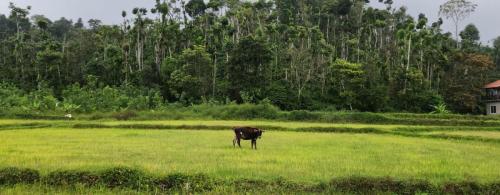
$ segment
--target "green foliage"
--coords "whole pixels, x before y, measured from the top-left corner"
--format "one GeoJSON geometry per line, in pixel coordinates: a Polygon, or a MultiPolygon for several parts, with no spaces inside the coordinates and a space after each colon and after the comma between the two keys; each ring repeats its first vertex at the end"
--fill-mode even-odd
{"type": "MultiPolygon", "coordinates": [[[[150,11],[146,7],[122,11],[123,23],[116,25],[105,25],[98,19],[90,19],[86,28],[81,19],[76,22],[63,18],[53,21],[41,15],[30,15],[30,8],[17,7],[14,3],[9,5],[10,15],[0,15],[0,98],[0,107],[19,112],[116,112],[124,110],[162,110],[165,102],[179,103],[185,106],[214,102],[258,103],[266,98],[281,110],[341,110],[383,112],[431,112],[439,99],[443,98],[451,111],[463,113],[483,113],[479,99],[481,86],[499,76],[496,70],[481,67],[493,61],[500,65],[500,50],[496,43],[492,47],[479,45],[479,30],[471,23],[461,33],[461,48],[457,33],[456,40],[442,30],[443,19],[431,23],[423,13],[416,18],[409,15],[406,8],[394,8],[392,0],[378,0],[385,5],[396,9],[375,9],[366,1],[340,0],[319,0],[306,3],[292,0],[258,1],[189,0],[178,3],[158,0],[150,11]],[[473,83],[472,86],[461,87],[464,83],[473,83]],[[458,59],[457,55],[471,55],[458,59]],[[483,58],[490,54],[492,59],[483,58]]],[[[466,0],[451,0],[440,6],[440,14],[457,24],[476,9],[477,5],[466,0]]]]}
{"type": "Polygon", "coordinates": [[[492,61],[490,56],[476,53],[456,53],[451,60],[454,65],[449,68],[449,72],[444,79],[443,83],[444,87],[444,93],[443,98],[452,111],[462,113],[482,113],[483,108],[481,106],[481,97],[484,92],[482,88],[488,81],[487,76],[487,72],[492,70],[495,66],[492,61]]]}
{"type": "Polygon", "coordinates": [[[196,17],[204,13],[206,8],[206,6],[203,0],[190,0],[186,5],[186,12],[192,17],[196,17]]]}
{"type": "Polygon", "coordinates": [[[406,87],[401,89],[395,94],[394,98],[395,108],[406,111],[411,112],[429,112],[433,111],[433,106],[439,104],[437,103],[443,102],[443,98],[437,93],[431,89],[427,87],[428,85],[425,80],[423,75],[418,71],[414,69],[410,69],[410,70],[401,81],[406,83],[406,87]]]}
{"type": "Polygon", "coordinates": [[[40,175],[38,171],[31,169],[25,169],[10,167],[12,168],[6,168],[0,169],[0,185],[14,185],[23,183],[27,184],[31,184],[36,182],[40,180],[40,175]]]}
{"type": "Polygon", "coordinates": [[[299,111],[292,111],[288,114],[287,118],[288,120],[297,121],[316,121],[320,120],[321,115],[319,113],[315,113],[302,110],[297,110],[299,111]]]}
{"type": "Polygon", "coordinates": [[[279,113],[279,109],[274,106],[270,104],[260,104],[256,105],[250,104],[242,104],[240,105],[230,104],[228,105],[220,106],[204,105],[194,106],[193,109],[196,112],[200,112],[201,115],[211,116],[215,118],[222,119],[276,119],[279,113]]]}
{"type": "Polygon", "coordinates": [[[119,167],[107,170],[100,173],[100,179],[107,187],[114,188],[120,187],[121,188],[144,189],[148,189],[149,185],[151,185],[151,178],[144,173],[138,170],[122,167],[119,167]]]}
{"type": "Polygon", "coordinates": [[[206,51],[204,46],[194,46],[194,49],[186,49],[178,58],[174,60],[175,64],[173,66],[179,68],[173,71],[170,76],[170,85],[171,93],[182,102],[191,103],[201,103],[201,96],[208,96],[212,88],[212,75],[213,69],[211,60],[209,55],[206,51]]]}
{"type": "Polygon", "coordinates": [[[136,110],[158,109],[163,105],[163,101],[158,91],[152,89],[150,90],[143,90],[130,86],[126,86],[118,88],[114,88],[107,86],[103,88],[96,88],[84,87],[82,88],[78,85],[71,85],[69,88],[63,91],[63,95],[64,101],[63,106],[67,106],[72,109],[79,112],[112,111],[119,111],[123,109],[136,110]]]}
{"type": "Polygon", "coordinates": [[[94,186],[98,184],[99,180],[99,176],[95,174],[90,172],[80,171],[55,171],[50,173],[42,179],[49,185],[56,186],[62,186],[79,185],[77,184],[88,186],[94,186]]]}
{"type": "Polygon", "coordinates": [[[0,109],[4,110],[8,110],[14,108],[18,108],[22,106],[24,106],[27,101],[27,97],[23,91],[10,84],[2,83],[0,83],[0,109]]]}
{"type": "Polygon", "coordinates": [[[355,177],[350,178],[342,179],[335,179],[330,182],[330,186],[340,191],[345,192],[369,193],[374,191],[383,192],[390,192],[398,194],[407,194],[430,193],[436,193],[440,191],[437,188],[437,187],[426,181],[401,181],[395,180],[391,178],[377,178],[355,177]]]}
{"type": "Polygon", "coordinates": [[[433,114],[450,114],[450,112],[447,108],[446,104],[445,103],[441,103],[435,106],[433,106],[435,110],[432,112],[430,113],[433,114]]]}
{"type": "Polygon", "coordinates": [[[479,44],[480,38],[479,31],[475,25],[471,24],[470,24],[465,27],[465,28],[460,34],[460,36],[462,40],[462,48],[466,51],[472,52],[474,51],[478,51],[479,49],[479,44]]]}
{"type": "MultiPolygon", "coordinates": [[[[87,188],[95,187],[104,184],[110,184],[105,179],[111,171],[116,173],[112,175],[119,177],[122,183],[118,182],[118,179],[113,178],[112,186],[107,185],[99,188],[111,189],[119,187],[123,192],[127,189],[135,189],[135,193],[175,193],[180,192],[185,193],[216,192],[249,193],[264,192],[269,193],[273,192],[314,193],[371,193],[375,192],[382,193],[413,194],[425,193],[434,194],[497,194],[500,190],[500,184],[496,183],[481,183],[473,181],[449,182],[437,185],[425,180],[402,180],[389,177],[364,177],[354,176],[346,178],[335,178],[326,183],[320,183],[314,184],[293,182],[282,178],[275,179],[270,181],[262,180],[242,179],[218,181],[215,179],[203,174],[196,174],[192,175],[177,173],[157,178],[150,177],[138,172],[134,173],[133,169],[123,168],[115,168],[107,170],[100,175],[96,175],[90,172],[70,171],[57,171],[51,172],[46,176],[33,181],[28,177],[19,178],[14,174],[8,176],[13,183],[0,183],[0,186],[19,184],[28,184],[31,189],[41,184],[34,183],[39,182],[49,188],[63,187],[69,190],[78,185],[83,185],[87,188]],[[148,178],[147,186],[137,187],[134,182],[140,183],[144,182],[144,178],[148,178]]],[[[7,168],[11,171],[20,170],[16,168],[7,168]]],[[[45,189],[44,192],[52,191],[45,189]]],[[[38,173],[36,170],[31,171],[38,173]]],[[[8,169],[1,169],[4,171],[8,169]]]]}
{"type": "Polygon", "coordinates": [[[214,179],[207,176],[203,174],[189,175],[182,174],[176,173],[178,174],[171,174],[165,177],[159,179],[154,183],[157,185],[163,190],[177,190],[182,191],[187,193],[192,192],[209,191],[215,188],[216,186],[214,179]]]}
{"type": "Polygon", "coordinates": [[[358,91],[363,87],[362,85],[364,81],[364,72],[361,64],[351,63],[347,61],[338,59],[331,64],[330,67],[332,74],[332,80],[337,92],[339,96],[339,100],[338,104],[343,106],[340,108],[353,110],[355,106],[360,105],[361,97],[358,96],[358,91]]]}
{"type": "Polygon", "coordinates": [[[59,103],[57,99],[52,95],[52,91],[48,88],[43,86],[44,85],[39,85],[38,89],[27,94],[27,100],[26,104],[22,106],[23,110],[28,111],[40,111],[42,112],[55,110],[59,103]]]}
{"type": "Polygon", "coordinates": [[[233,54],[229,62],[228,73],[229,83],[230,81],[229,95],[233,100],[237,100],[239,102],[243,102],[242,95],[242,91],[244,91],[248,101],[250,101],[247,95],[255,94],[263,86],[267,84],[266,80],[269,69],[269,63],[271,59],[271,51],[263,40],[260,40],[250,36],[242,39],[236,46],[232,52],[233,54]]]}
{"type": "Polygon", "coordinates": [[[128,120],[132,118],[137,117],[137,113],[136,113],[132,111],[125,111],[123,112],[118,112],[113,114],[112,117],[118,120],[128,120]]]}

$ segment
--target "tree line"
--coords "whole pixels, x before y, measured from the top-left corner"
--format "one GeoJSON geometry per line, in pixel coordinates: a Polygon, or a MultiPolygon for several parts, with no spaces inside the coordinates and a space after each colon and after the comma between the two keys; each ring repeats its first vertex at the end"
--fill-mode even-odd
{"type": "Polygon", "coordinates": [[[442,107],[460,113],[482,113],[481,98],[483,84],[499,78],[500,56],[500,37],[490,46],[481,44],[478,29],[472,24],[454,34],[443,31],[441,27],[447,18],[457,24],[475,9],[475,5],[465,0],[451,0],[441,7],[442,19],[431,21],[422,13],[416,19],[410,16],[405,7],[394,7],[392,0],[377,0],[386,8],[380,9],[370,7],[367,0],[263,0],[255,1],[227,0],[156,0],[154,8],[136,8],[122,12],[123,23],[116,25],[104,25],[99,19],[92,19],[85,23],[80,19],[75,22],[64,18],[52,21],[44,16],[30,14],[31,7],[20,7],[11,2],[10,13],[0,15],[0,78],[5,90],[15,88],[24,92],[47,91],[58,100],[64,102],[68,91],[81,91],[131,88],[156,102],[174,102],[187,105],[211,102],[223,104],[228,102],[245,103],[269,102],[285,110],[352,110],[378,112],[404,111],[409,112],[430,112],[442,107]],[[453,18],[459,12],[463,18],[453,18]]]}

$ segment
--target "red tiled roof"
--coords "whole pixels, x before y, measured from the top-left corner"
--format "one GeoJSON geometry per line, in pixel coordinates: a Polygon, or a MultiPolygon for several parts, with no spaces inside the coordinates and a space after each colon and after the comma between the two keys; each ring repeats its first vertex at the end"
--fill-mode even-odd
{"type": "Polygon", "coordinates": [[[484,86],[483,88],[488,89],[496,88],[500,88],[500,80],[497,80],[497,81],[490,83],[484,86]]]}

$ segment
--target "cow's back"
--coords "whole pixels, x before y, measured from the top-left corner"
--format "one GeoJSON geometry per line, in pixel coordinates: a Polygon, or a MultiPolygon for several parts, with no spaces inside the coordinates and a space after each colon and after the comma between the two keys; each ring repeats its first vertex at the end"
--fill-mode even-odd
{"type": "Polygon", "coordinates": [[[258,129],[250,127],[238,127],[233,129],[236,135],[236,137],[247,140],[254,139],[256,139],[258,136],[258,129]]]}

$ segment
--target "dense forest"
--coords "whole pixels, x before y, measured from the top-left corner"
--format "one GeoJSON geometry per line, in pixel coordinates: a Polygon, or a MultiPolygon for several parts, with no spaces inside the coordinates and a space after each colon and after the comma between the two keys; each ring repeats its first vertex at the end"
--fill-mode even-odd
{"type": "MultiPolygon", "coordinates": [[[[474,11],[475,5],[465,3],[451,11],[442,5],[442,19],[431,21],[422,13],[415,19],[406,12],[406,8],[393,7],[392,0],[377,0],[386,8],[378,9],[368,6],[368,0],[268,0],[251,1],[229,0],[156,0],[155,8],[138,8],[122,11],[123,23],[119,25],[104,25],[99,19],[73,21],[63,18],[53,21],[41,15],[30,14],[31,8],[10,4],[10,13],[0,14],[0,108],[22,107],[31,110],[51,110],[61,106],[64,110],[84,112],[132,109],[154,109],[162,105],[175,103],[185,105],[209,103],[217,104],[238,103],[270,103],[284,110],[349,110],[379,112],[431,112],[482,113],[481,98],[483,85],[500,77],[500,37],[490,46],[481,44],[478,30],[472,23],[456,33],[444,32],[441,27],[444,22],[454,22],[449,12],[462,8],[464,15],[474,11]]],[[[464,0],[451,1],[468,2],[464,0]]]]}

